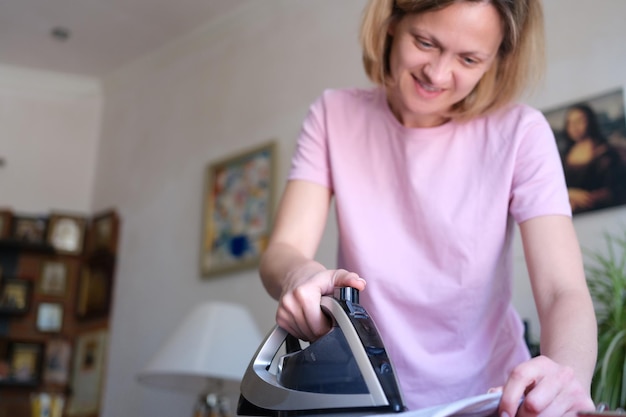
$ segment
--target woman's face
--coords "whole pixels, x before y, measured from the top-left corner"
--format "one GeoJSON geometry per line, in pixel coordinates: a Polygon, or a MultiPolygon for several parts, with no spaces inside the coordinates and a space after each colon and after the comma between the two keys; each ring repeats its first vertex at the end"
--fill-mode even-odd
{"type": "Polygon", "coordinates": [[[408,127],[429,127],[441,124],[447,120],[445,114],[452,106],[470,94],[481,78],[494,62],[503,37],[501,20],[496,9],[491,4],[484,2],[479,3],[459,2],[440,10],[416,15],[412,14],[407,15],[399,22],[390,28],[389,33],[393,37],[390,56],[390,68],[392,83],[388,90],[388,97],[392,110],[401,123],[408,127]]]}
{"type": "Polygon", "coordinates": [[[582,139],[586,136],[587,132],[587,124],[588,124],[586,116],[584,112],[578,109],[573,109],[568,112],[566,119],[566,131],[568,136],[574,141],[578,141],[582,139]]]}

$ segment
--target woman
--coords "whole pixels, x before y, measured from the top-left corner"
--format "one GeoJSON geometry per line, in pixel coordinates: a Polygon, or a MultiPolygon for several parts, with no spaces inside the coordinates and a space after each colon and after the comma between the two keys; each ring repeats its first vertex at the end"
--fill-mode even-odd
{"type": "Polygon", "coordinates": [[[571,217],[563,173],[552,132],[539,111],[512,103],[535,71],[531,66],[541,60],[542,16],[540,1],[371,0],[365,11],[361,31],[364,67],[376,88],[328,90],[311,106],[301,132],[270,242],[259,269],[267,291],[278,300],[277,323],[298,338],[314,340],[328,331],[329,324],[320,309],[320,296],[332,293],[335,286],[349,286],[362,290],[360,301],[376,321],[394,364],[410,410],[487,392],[490,388],[502,386],[501,416],[515,416],[521,398],[520,416],[575,416],[578,410],[594,408],[588,392],[596,353],[596,324],[571,217]],[[512,269],[511,244],[516,221],[519,225],[541,325],[541,356],[531,360],[523,340],[523,326],[511,303],[512,269]],[[334,197],[339,233],[338,265],[328,268],[313,259],[334,197]]]}
{"type": "Polygon", "coordinates": [[[587,104],[577,104],[569,108],[566,113],[565,136],[567,146],[563,161],[570,202],[573,213],[579,213],[622,204],[626,202],[626,170],[619,154],[609,143],[601,131],[594,111],[587,104]]]}

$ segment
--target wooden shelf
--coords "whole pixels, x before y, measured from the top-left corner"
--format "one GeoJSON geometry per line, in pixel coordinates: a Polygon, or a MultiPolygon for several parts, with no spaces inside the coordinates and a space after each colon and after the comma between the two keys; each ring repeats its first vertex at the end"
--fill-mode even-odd
{"type": "Polygon", "coordinates": [[[45,254],[55,254],[55,249],[50,244],[46,243],[37,243],[22,241],[15,239],[0,239],[0,250],[5,251],[19,251],[36,253],[45,254]]]}

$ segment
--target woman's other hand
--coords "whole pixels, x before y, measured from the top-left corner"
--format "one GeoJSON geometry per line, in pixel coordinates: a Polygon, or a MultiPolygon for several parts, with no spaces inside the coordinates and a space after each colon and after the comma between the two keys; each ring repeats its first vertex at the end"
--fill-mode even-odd
{"type": "Polygon", "coordinates": [[[562,366],[545,356],[539,356],[523,363],[514,368],[503,388],[503,392],[500,407],[500,417],[508,417],[575,417],[579,411],[594,410],[595,407],[589,393],[575,377],[574,371],[568,367],[562,366]]]}

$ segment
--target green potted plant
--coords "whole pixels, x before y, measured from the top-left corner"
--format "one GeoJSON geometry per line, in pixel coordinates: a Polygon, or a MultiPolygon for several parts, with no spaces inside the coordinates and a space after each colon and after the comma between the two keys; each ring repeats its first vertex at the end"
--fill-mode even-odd
{"type": "Polygon", "coordinates": [[[604,403],[611,409],[626,408],[626,230],[623,235],[605,234],[606,247],[604,252],[595,251],[587,252],[585,266],[588,284],[594,303],[598,324],[598,358],[592,382],[592,396],[595,404],[604,403]]]}

